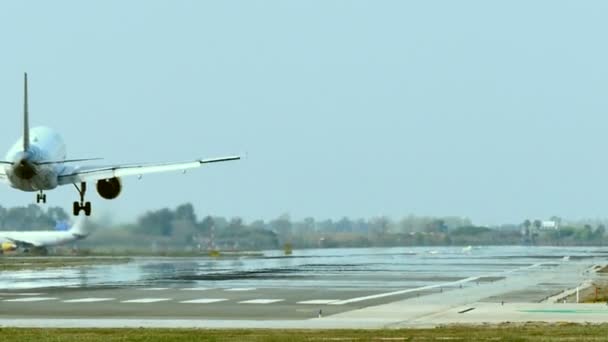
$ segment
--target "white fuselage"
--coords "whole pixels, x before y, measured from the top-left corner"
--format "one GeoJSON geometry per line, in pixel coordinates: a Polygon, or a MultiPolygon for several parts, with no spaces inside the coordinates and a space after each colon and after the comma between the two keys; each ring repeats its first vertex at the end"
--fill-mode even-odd
{"type": "Polygon", "coordinates": [[[24,243],[38,247],[47,246],[55,246],[64,244],[78,240],[83,239],[86,235],[81,235],[68,231],[8,231],[4,232],[0,231],[0,242],[13,241],[18,241],[17,244],[24,243]]]}
{"type": "Polygon", "coordinates": [[[31,128],[29,135],[30,146],[28,150],[24,152],[23,145],[23,137],[16,142],[8,152],[5,160],[13,162],[13,165],[5,165],[5,170],[10,186],[25,191],[51,190],[58,186],[58,176],[66,166],[60,162],[66,159],[66,150],[65,145],[61,136],[50,128],[42,127],[31,128]],[[49,163],[39,165],[44,162],[49,163]]]}

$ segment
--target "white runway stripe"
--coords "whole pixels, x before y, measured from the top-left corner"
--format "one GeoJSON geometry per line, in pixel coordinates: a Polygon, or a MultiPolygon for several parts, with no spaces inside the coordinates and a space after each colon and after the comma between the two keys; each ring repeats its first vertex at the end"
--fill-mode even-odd
{"type": "Polygon", "coordinates": [[[195,288],[183,288],[180,290],[185,291],[201,291],[212,290],[209,288],[202,287],[199,287],[195,288]]]}
{"type": "Polygon", "coordinates": [[[226,301],[229,299],[219,298],[201,298],[203,299],[198,299],[182,301],[179,303],[198,304],[206,304],[219,302],[226,301]]]}
{"type": "Polygon", "coordinates": [[[46,294],[44,293],[18,293],[2,292],[4,293],[0,293],[0,295],[5,296],[38,296],[46,294]]]}
{"type": "Polygon", "coordinates": [[[67,303],[86,303],[99,302],[115,300],[115,298],[81,298],[77,299],[65,300],[62,302],[67,303]]]}
{"type": "Polygon", "coordinates": [[[339,301],[339,299],[321,299],[319,300],[310,300],[297,302],[297,304],[328,304],[339,301]]]}
{"type": "Polygon", "coordinates": [[[140,299],[126,300],[120,302],[123,303],[153,303],[157,302],[168,301],[172,299],[170,298],[138,298],[140,299]]]}
{"type": "Polygon", "coordinates": [[[408,289],[397,291],[373,295],[342,300],[330,303],[330,305],[341,305],[363,301],[367,300],[380,298],[397,295],[427,290],[439,288],[452,286],[469,282],[479,279],[479,276],[475,276],[455,281],[441,284],[429,285],[421,287],[408,289]]]}
{"type": "Polygon", "coordinates": [[[5,302],[33,302],[44,301],[55,300],[58,298],[54,297],[25,297],[27,298],[23,298],[9,299],[3,301],[5,302]]]}
{"type": "Polygon", "coordinates": [[[241,304],[269,304],[284,301],[284,299],[255,299],[253,300],[249,300],[238,302],[241,304]]]}
{"type": "Polygon", "coordinates": [[[161,291],[170,289],[168,288],[164,288],[159,287],[155,288],[142,288],[139,290],[150,291],[161,291]]]}
{"type": "Polygon", "coordinates": [[[226,291],[235,292],[248,291],[253,291],[257,289],[255,288],[231,288],[223,290],[226,291]]]}

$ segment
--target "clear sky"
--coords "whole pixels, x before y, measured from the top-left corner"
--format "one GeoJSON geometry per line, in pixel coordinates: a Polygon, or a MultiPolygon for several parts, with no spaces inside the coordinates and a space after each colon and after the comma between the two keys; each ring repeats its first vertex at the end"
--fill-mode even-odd
{"type": "MultiPolygon", "coordinates": [[[[248,159],[178,174],[148,175],[141,180],[126,178],[121,198],[109,202],[90,192],[96,214],[129,219],[145,210],[192,202],[199,213],[269,219],[288,212],[295,218],[310,216],[321,218],[420,215],[466,215],[478,223],[520,222],[524,219],[558,215],[571,218],[608,216],[608,153],[608,46],[606,42],[608,1],[356,1],[309,0],[303,1],[9,1],[0,3],[0,145],[7,149],[21,134],[22,72],[30,74],[30,109],[32,125],[49,125],[62,133],[71,158],[104,157],[106,162],[155,162],[248,153],[248,159]]],[[[0,191],[2,206],[31,204],[36,196],[7,188],[0,191]]],[[[49,192],[48,202],[68,208],[78,195],[72,187],[49,192]]]]}

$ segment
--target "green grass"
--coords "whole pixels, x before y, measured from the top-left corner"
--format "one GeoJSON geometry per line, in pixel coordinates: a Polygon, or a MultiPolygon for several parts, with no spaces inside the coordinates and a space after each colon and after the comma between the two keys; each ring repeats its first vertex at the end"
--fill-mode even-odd
{"type": "Polygon", "coordinates": [[[521,325],[510,324],[494,326],[453,326],[429,329],[373,330],[261,330],[252,329],[234,330],[179,329],[32,329],[0,328],[0,341],[71,341],[85,342],[102,341],[106,342],[147,341],[177,341],[181,342],[196,341],[383,341],[604,341],[608,340],[608,325],[546,324],[530,324],[521,325]]]}

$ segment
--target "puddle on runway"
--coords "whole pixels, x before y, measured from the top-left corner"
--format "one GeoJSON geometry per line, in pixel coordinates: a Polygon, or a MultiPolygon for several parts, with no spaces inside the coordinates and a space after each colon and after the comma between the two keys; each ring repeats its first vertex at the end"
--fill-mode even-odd
{"type": "Polygon", "coordinates": [[[10,271],[0,272],[0,289],[31,289],[45,287],[153,286],[174,287],[268,287],[359,288],[400,289],[456,280],[479,275],[501,277],[500,273],[511,271],[545,261],[546,267],[558,265],[563,257],[570,256],[569,262],[603,260],[606,252],[603,248],[573,247],[478,247],[464,253],[461,247],[370,248],[366,249],[322,249],[296,250],[292,256],[286,257],[279,251],[265,251],[262,256],[231,259],[195,258],[171,258],[139,257],[126,264],[81,266],[30,271],[10,271]]]}

